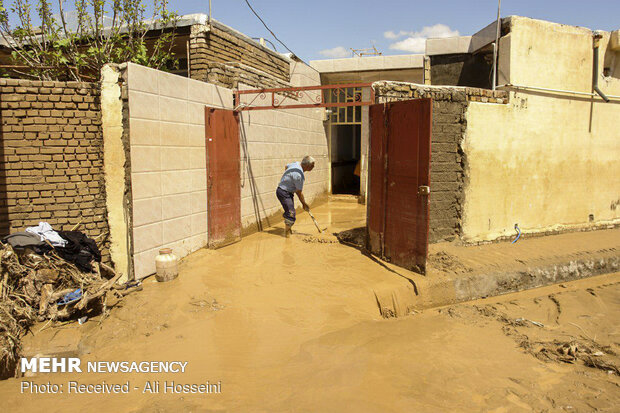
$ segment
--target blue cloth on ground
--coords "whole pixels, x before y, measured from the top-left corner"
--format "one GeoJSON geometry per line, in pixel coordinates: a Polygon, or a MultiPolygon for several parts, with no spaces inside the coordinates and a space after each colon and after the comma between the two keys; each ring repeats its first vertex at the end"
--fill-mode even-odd
{"type": "Polygon", "coordinates": [[[82,291],[81,289],[77,289],[74,291],[66,294],[57,304],[59,306],[70,304],[79,301],[82,297],[82,291]]]}

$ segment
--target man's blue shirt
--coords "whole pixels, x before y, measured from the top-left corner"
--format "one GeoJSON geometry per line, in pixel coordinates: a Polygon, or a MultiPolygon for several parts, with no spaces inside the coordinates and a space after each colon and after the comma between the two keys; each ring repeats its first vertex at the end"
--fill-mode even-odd
{"type": "Polygon", "coordinates": [[[303,187],[305,179],[304,173],[302,168],[300,162],[294,162],[286,165],[286,169],[282,177],[278,186],[279,187],[291,193],[298,191],[303,190],[303,187]]]}

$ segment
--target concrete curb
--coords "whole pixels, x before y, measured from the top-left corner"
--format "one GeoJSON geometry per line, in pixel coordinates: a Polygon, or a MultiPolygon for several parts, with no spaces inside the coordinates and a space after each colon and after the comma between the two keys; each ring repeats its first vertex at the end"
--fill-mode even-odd
{"type": "Polygon", "coordinates": [[[500,272],[481,274],[464,279],[460,278],[454,280],[454,286],[457,301],[464,301],[498,295],[530,289],[618,271],[620,267],[620,256],[575,261],[535,268],[529,268],[523,271],[500,272]]]}
{"type": "Polygon", "coordinates": [[[437,276],[431,278],[417,277],[409,283],[403,280],[402,286],[395,287],[393,284],[385,289],[378,288],[373,291],[381,314],[384,318],[397,317],[409,314],[417,310],[433,308],[468,301],[522,291],[585,278],[620,271],[620,255],[606,254],[594,258],[575,260],[570,260],[544,266],[508,271],[496,271],[472,274],[437,276]]]}

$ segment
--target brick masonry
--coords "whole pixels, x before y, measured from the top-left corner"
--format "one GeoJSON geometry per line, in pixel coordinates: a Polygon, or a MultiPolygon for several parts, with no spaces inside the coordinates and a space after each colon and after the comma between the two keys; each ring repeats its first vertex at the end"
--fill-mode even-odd
{"type": "Polygon", "coordinates": [[[290,79],[290,65],[288,60],[274,52],[260,45],[241,34],[215,21],[213,27],[209,28],[203,25],[195,25],[191,27],[189,52],[190,60],[190,78],[211,83],[230,88],[235,88],[240,81],[245,84],[256,87],[285,87],[290,79]]]}
{"type": "Polygon", "coordinates": [[[226,64],[218,63],[209,63],[209,69],[208,74],[205,80],[206,82],[231,89],[238,89],[240,84],[256,88],[279,88],[292,87],[289,83],[284,82],[266,73],[243,64],[235,62],[226,64]]]}
{"type": "Polygon", "coordinates": [[[466,161],[461,145],[466,128],[466,120],[465,115],[469,101],[493,103],[508,103],[508,92],[473,88],[459,88],[427,86],[396,82],[378,82],[373,85],[379,103],[419,98],[433,98],[431,150],[431,163],[430,228],[429,239],[431,243],[454,240],[461,235],[461,222],[466,161]]]}
{"type": "MultiPolygon", "coordinates": [[[[108,231],[105,204],[105,193],[103,177],[103,144],[101,130],[100,101],[100,89],[98,83],[35,81],[11,79],[0,79],[0,233],[4,235],[37,225],[39,221],[46,221],[59,230],[68,230],[81,221],[81,230],[93,238],[103,234],[105,240],[108,231]]],[[[107,240],[102,249],[105,261],[109,261],[107,240]]]]}

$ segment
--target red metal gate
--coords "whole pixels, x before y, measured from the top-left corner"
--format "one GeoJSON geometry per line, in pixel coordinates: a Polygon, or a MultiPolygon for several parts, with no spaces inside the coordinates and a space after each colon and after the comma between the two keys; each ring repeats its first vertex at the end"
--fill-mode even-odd
{"type": "Polygon", "coordinates": [[[411,100],[370,106],[371,135],[370,140],[369,188],[368,211],[369,250],[374,254],[397,265],[413,270],[425,272],[428,249],[430,165],[431,125],[432,106],[430,98],[411,100]]]}
{"type": "Polygon", "coordinates": [[[208,243],[209,248],[218,248],[240,240],[241,236],[240,163],[239,114],[231,110],[217,109],[205,107],[205,124],[207,171],[208,243]]]}

